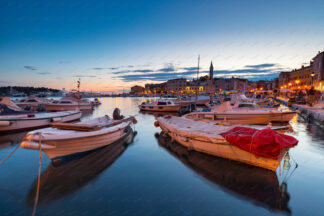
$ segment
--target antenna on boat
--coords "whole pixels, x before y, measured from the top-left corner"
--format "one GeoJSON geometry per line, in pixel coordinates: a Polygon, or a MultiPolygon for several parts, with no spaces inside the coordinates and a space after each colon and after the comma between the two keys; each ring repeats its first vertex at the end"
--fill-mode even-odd
{"type": "Polygon", "coordinates": [[[77,82],[77,95],[78,99],[77,97],[78,101],[78,107],[80,110],[80,98],[81,100],[80,92],[80,88],[81,80],[79,77],[79,80],[77,82]]]}
{"type": "Polygon", "coordinates": [[[77,91],[79,97],[80,91],[80,85],[81,81],[79,77],[79,80],[77,82],[77,91]]]}
{"type": "Polygon", "coordinates": [[[197,78],[196,82],[197,82],[196,97],[196,105],[197,103],[198,97],[199,85],[198,81],[199,73],[199,67],[200,59],[200,55],[198,55],[198,61],[197,74],[197,78]]]}

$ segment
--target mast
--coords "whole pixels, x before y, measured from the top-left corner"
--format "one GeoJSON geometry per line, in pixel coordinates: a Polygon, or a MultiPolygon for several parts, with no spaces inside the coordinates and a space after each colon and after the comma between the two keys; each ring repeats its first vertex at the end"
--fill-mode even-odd
{"type": "Polygon", "coordinates": [[[198,55],[198,63],[197,74],[197,78],[196,82],[197,82],[196,97],[196,102],[197,104],[198,97],[199,85],[198,81],[199,73],[199,67],[200,59],[200,55],[198,55]]]}
{"type": "Polygon", "coordinates": [[[81,81],[79,77],[79,80],[77,82],[77,87],[78,91],[77,89],[78,104],[78,108],[80,109],[80,98],[81,100],[80,91],[80,85],[81,81]]]}

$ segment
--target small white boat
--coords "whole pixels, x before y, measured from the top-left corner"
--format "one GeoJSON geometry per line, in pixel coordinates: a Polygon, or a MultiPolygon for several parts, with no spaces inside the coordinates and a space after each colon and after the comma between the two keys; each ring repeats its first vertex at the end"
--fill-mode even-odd
{"type": "Polygon", "coordinates": [[[160,99],[152,103],[148,103],[144,102],[140,105],[139,104],[139,109],[142,111],[150,111],[167,112],[177,112],[179,111],[181,107],[179,104],[175,104],[172,100],[164,99],[160,99]]]}
{"type": "Polygon", "coordinates": [[[99,99],[100,98],[95,98],[92,102],[91,100],[91,104],[94,106],[98,106],[102,104],[101,103],[99,99]]]}
{"type": "Polygon", "coordinates": [[[34,205],[37,188],[39,186],[39,204],[49,204],[49,203],[65,197],[76,192],[97,179],[99,175],[110,167],[124,152],[133,141],[133,139],[136,134],[131,129],[125,137],[112,144],[96,150],[77,155],[74,157],[51,162],[46,169],[41,175],[39,185],[37,180],[31,186],[26,199],[28,205],[32,206],[34,205]]]}
{"type": "Polygon", "coordinates": [[[92,110],[92,104],[88,101],[84,101],[71,97],[65,97],[61,99],[56,101],[45,103],[44,104],[45,107],[47,111],[58,111],[75,110],[79,109],[80,110],[92,110]]]}
{"type": "Polygon", "coordinates": [[[21,144],[21,148],[32,149],[37,149],[41,148],[50,159],[55,159],[74,154],[93,150],[114,143],[125,136],[130,128],[129,127],[132,123],[136,123],[136,119],[132,117],[120,120],[112,120],[107,116],[97,118],[83,122],[71,124],[58,123],[52,124],[52,128],[47,128],[30,132],[26,136],[21,144]]]}
{"type": "Polygon", "coordinates": [[[34,113],[26,114],[10,115],[0,116],[0,133],[5,132],[10,132],[35,128],[44,127],[49,125],[53,122],[67,122],[74,121],[80,119],[81,115],[81,111],[62,111],[64,112],[48,113],[34,113]]]}
{"type": "Polygon", "coordinates": [[[221,105],[213,108],[209,111],[205,112],[194,112],[184,115],[185,118],[194,119],[200,119],[205,120],[225,122],[231,124],[244,124],[248,125],[259,124],[263,124],[265,125],[271,122],[278,122],[285,123],[290,121],[297,113],[293,111],[281,111],[273,108],[267,109],[258,107],[256,104],[246,102],[242,103],[238,103],[232,107],[228,100],[221,105]]]}
{"type": "Polygon", "coordinates": [[[53,113],[46,113],[48,112],[40,113],[26,112],[16,105],[8,98],[0,98],[0,133],[4,133],[29,129],[43,127],[50,125],[50,123],[55,122],[68,122],[78,120],[81,116],[81,112],[77,111],[69,111],[53,113]]]}
{"type": "Polygon", "coordinates": [[[219,157],[237,161],[251,165],[275,171],[279,165],[281,160],[288,150],[288,148],[281,149],[280,154],[277,159],[273,159],[266,157],[258,156],[252,152],[246,151],[228,142],[221,134],[229,131],[235,127],[232,127],[215,125],[211,123],[202,122],[174,116],[158,117],[155,126],[160,126],[163,132],[167,133],[171,138],[189,149],[219,157]]]}
{"type": "Polygon", "coordinates": [[[29,96],[28,98],[24,98],[16,102],[15,103],[15,104],[23,109],[27,107],[31,107],[32,109],[36,110],[37,108],[38,107],[45,103],[49,103],[50,101],[46,99],[42,99],[34,96],[29,96]]]}

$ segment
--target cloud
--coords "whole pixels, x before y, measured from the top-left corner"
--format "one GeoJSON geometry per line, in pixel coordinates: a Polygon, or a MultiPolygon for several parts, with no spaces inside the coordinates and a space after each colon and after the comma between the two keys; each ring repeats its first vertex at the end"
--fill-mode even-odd
{"type": "Polygon", "coordinates": [[[48,75],[52,73],[48,72],[39,72],[36,74],[43,75],[48,75]]]}
{"type": "Polygon", "coordinates": [[[184,69],[182,70],[191,71],[196,71],[197,73],[198,67],[185,67],[181,69],[184,69]]]}
{"type": "Polygon", "coordinates": [[[154,70],[148,69],[139,69],[135,70],[126,70],[111,72],[114,74],[121,74],[136,73],[147,73],[154,72],[154,70]]]}
{"type": "Polygon", "coordinates": [[[153,72],[153,70],[148,69],[143,69],[145,70],[141,69],[140,69],[138,70],[134,70],[131,72],[140,73],[144,73],[153,72]]]}
{"type": "Polygon", "coordinates": [[[91,69],[95,70],[99,70],[110,69],[110,68],[96,67],[91,69]]]}
{"type": "MultiPolygon", "coordinates": [[[[168,73],[161,72],[159,73],[153,72],[155,73],[137,74],[131,74],[121,75],[116,78],[121,78],[122,80],[126,82],[137,81],[143,81],[147,80],[158,81],[165,81],[170,79],[183,78],[191,78],[190,76],[194,74],[196,74],[196,72],[186,71],[182,72],[168,73]]],[[[207,72],[204,71],[200,73],[203,75],[207,72]]]]}
{"type": "MultiPolygon", "coordinates": [[[[186,67],[176,68],[171,64],[167,64],[163,67],[158,69],[153,70],[148,68],[147,69],[127,70],[113,71],[115,72],[111,72],[117,76],[113,77],[119,79],[126,82],[137,81],[166,81],[170,79],[180,78],[184,78],[191,79],[196,77],[198,67],[186,67]]],[[[231,78],[229,77],[245,78],[250,80],[271,79],[276,78],[280,72],[288,70],[278,64],[270,63],[263,63],[265,64],[247,65],[239,69],[229,70],[214,70],[214,77],[218,77],[231,78]]],[[[210,71],[201,71],[199,72],[199,76],[207,75],[210,71]]]]}
{"type": "Polygon", "coordinates": [[[169,64],[163,68],[161,68],[157,71],[164,72],[172,72],[176,71],[174,65],[173,64],[169,64]]]}
{"type": "Polygon", "coordinates": [[[37,68],[33,66],[24,66],[25,69],[30,70],[37,70],[37,68]]]}
{"type": "Polygon", "coordinates": [[[267,68],[276,66],[276,64],[270,63],[265,63],[263,64],[251,65],[247,65],[244,67],[251,68],[267,68]]]}
{"type": "Polygon", "coordinates": [[[97,76],[93,75],[76,75],[73,77],[84,78],[93,78],[97,76]]]}

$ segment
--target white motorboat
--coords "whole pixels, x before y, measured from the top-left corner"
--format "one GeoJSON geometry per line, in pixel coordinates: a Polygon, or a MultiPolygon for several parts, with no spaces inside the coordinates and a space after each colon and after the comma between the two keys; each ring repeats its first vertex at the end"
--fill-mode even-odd
{"type": "Polygon", "coordinates": [[[95,98],[92,102],[91,100],[91,104],[94,106],[98,106],[102,104],[101,103],[99,99],[100,98],[95,98]]]}
{"type": "Polygon", "coordinates": [[[247,102],[243,103],[238,103],[232,107],[229,101],[222,104],[222,105],[214,107],[209,111],[205,112],[194,112],[184,115],[185,118],[207,120],[212,121],[225,122],[231,124],[267,124],[272,122],[276,122],[285,123],[290,121],[297,113],[293,111],[283,111],[271,108],[270,109],[262,108],[258,107],[256,104],[247,102]]]}
{"type": "Polygon", "coordinates": [[[164,99],[159,99],[152,103],[148,103],[144,102],[140,105],[139,104],[139,109],[142,111],[150,111],[167,112],[177,112],[179,111],[181,107],[179,104],[175,104],[172,100],[164,99]]]}
{"type": "Polygon", "coordinates": [[[63,112],[47,113],[32,113],[28,114],[8,115],[1,115],[0,118],[0,133],[5,132],[10,132],[35,128],[48,126],[50,123],[55,122],[67,122],[74,121],[80,119],[81,115],[81,111],[61,111],[63,112]]]}
{"type": "Polygon", "coordinates": [[[263,134],[258,132],[264,130],[256,130],[252,128],[247,128],[255,131],[253,135],[245,136],[242,132],[243,138],[247,139],[248,137],[253,140],[246,146],[251,150],[245,149],[238,145],[230,143],[222,134],[233,133],[230,131],[237,129],[237,127],[220,126],[212,123],[208,123],[174,116],[165,116],[157,118],[157,122],[155,122],[155,126],[160,126],[163,132],[168,134],[171,138],[189,149],[219,157],[237,161],[251,165],[275,171],[279,165],[282,159],[288,150],[289,147],[296,145],[298,141],[292,137],[274,132],[271,129],[270,132],[274,133],[278,136],[284,136],[284,140],[279,138],[275,140],[283,140],[288,142],[283,145],[275,141],[275,143],[269,142],[269,143],[258,144],[256,140],[263,142],[262,137],[258,137],[258,136],[263,134]],[[264,149],[264,144],[268,145],[267,151],[271,152],[276,152],[276,156],[272,158],[269,158],[266,153],[260,152],[262,153],[254,151],[254,148],[259,150],[264,149]],[[273,145],[279,151],[273,151],[273,145]],[[255,140],[252,138],[256,137],[255,140]]]}
{"type": "Polygon", "coordinates": [[[53,113],[41,112],[40,113],[26,112],[12,102],[11,102],[9,98],[0,98],[0,133],[4,133],[23,130],[48,126],[52,122],[67,122],[74,121],[80,119],[81,115],[81,111],[69,111],[53,113]]]}
{"type": "Polygon", "coordinates": [[[50,101],[46,99],[42,99],[34,96],[29,96],[28,98],[24,98],[16,102],[15,103],[15,104],[23,109],[27,107],[31,107],[34,111],[35,110],[40,106],[45,103],[49,103],[50,101]]]}
{"type": "Polygon", "coordinates": [[[136,123],[136,119],[132,117],[120,120],[112,120],[107,116],[97,118],[83,122],[77,123],[54,123],[51,128],[47,128],[30,132],[26,136],[21,144],[21,148],[32,149],[37,149],[41,148],[50,159],[55,159],[78,153],[80,153],[96,149],[113,143],[124,137],[131,128],[128,127],[133,123],[136,123]]]}
{"type": "Polygon", "coordinates": [[[75,110],[79,109],[80,110],[92,110],[92,104],[88,101],[84,101],[71,97],[64,97],[64,98],[52,102],[44,103],[44,105],[47,111],[58,111],[75,110]]]}

